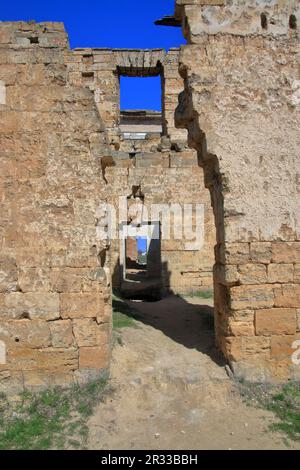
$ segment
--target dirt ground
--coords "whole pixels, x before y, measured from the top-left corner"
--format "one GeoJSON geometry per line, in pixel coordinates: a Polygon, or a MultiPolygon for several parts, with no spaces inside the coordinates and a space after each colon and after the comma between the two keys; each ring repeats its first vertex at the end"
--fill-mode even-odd
{"type": "Polygon", "coordinates": [[[212,301],[195,298],[182,298],[173,296],[154,303],[131,302],[132,307],[139,312],[141,321],[137,322],[137,328],[126,328],[121,331],[122,344],[115,344],[111,373],[111,384],[114,390],[96,410],[90,421],[89,449],[121,450],[130,449],[160,450],[225,449],[299,449],[300,445],[290,442],[288,447],[284,435],[270,432],[267,428],[275,419],[271,413],[248,406],[240,398],[235,385],[226,373],[224,362],[215,349],[214,345],[212,301]]]}

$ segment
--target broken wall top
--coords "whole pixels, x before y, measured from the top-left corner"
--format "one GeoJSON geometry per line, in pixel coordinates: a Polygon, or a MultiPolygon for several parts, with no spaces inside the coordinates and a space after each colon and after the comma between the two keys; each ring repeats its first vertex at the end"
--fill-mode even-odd
{"type": "Polygon", "coordinates": [[[172,65],[177,68],[179,50],[175,48],[168,51],[161,49],[122,49],[118,48],[114,49],[104,48],[77,48],[70,50],[68,35],[62,22],[49,22],[35,23],[34,21],[24,22],[0,22],[0,48],[21,50],[26,49],[35,50],[39,48],[45,48],[65,50],[76,56],[84,57],[86,63],[103,64],[103,69],[115,71],[122,75],[131,76],[154,76],[162,74],[165,66],[172,67],[172,65]]]}
{"type": "Polygon", "coordinates": [[[198,35],[223,33],[241,35],[245,36],[250,34],[271,35],[273,36],[290,34],[291,30],[295,31],[300,22],[300,4],[299,0],[176,0],[175,11],[176,18],[183,21],[185,17],[187,18],[184,27],[190,30],[190,36],[194,37],[198,35]]]}
{"type": "Polygon", "coordinates": [[[65,30],[63,22],[49,22],[35,23],[34,21],[24,22],[0,22],[0,46],[10,47],[31,48],[37,46],[47,48],[55,48],[64,49],[69,48],[68,36],[65,30]]]}

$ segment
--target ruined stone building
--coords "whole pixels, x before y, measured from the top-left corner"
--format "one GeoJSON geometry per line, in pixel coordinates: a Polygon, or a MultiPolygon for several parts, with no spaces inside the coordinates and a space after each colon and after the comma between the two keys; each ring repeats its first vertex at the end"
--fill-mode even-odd
{"type": "MultiPolygon", "coordinates": [[[[152,204],[201,204],[204,208],[204,244],[199,250],[187,248],[185,241],[174,238],[158,240],[146,277],[159,296],[174,292],[180,294],[215,287],[215,326],[217,345],[237,376],[258,381],[300,379],[300,367],[293,359],[300,335],[300,176],[299,147],[300,61],[299,38],[300,4],[295,0],[176,0],[175,14],[157,22],[161,25],[181,26],[188,43],[179,50],[147,50],[71,49],[62,23],[0,23],[0,232],[0,387],[17,393],[25,387],[34,388],[93,380],[108,371],[111,351],[111,305],[112,287],[126,291],[134,284],[126,271],[128,259],[135,262],[137,247],[134,240],[101,239],[98,232],[107,226],[106,203],[117,207],[120,196],[127,201],[128,208],[138,200],[146,208],[152,204]],[[120,76],[160,76],[162,87],[162,112],[120,110],[120,76]]],[[[163,229],[162,220],[158,219],[159,230],[163,229]]],[[[123,220],[124,228],[131,221],[123,220]]]]}

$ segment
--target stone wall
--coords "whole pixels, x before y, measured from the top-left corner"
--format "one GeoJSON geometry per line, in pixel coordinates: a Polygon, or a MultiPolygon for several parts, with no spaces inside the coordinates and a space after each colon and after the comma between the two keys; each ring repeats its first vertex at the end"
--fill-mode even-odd
{"type": "MultiPolygon", "coordinates": [[[[162,249],[163,290],[183,293],[212,287],[213,249],[215,242],[215,232],[209,192],[205,189],[203,169],[198,166],[197,153],[187,148],[187,131],[176,128],[174,118],[179,94],[185,86],[178,70],[178,49],[171,49],[167,54],[163,49],[145,50],[76,49],[69,57],[68,68],[70,82],[78,86],[87,86],[93,92],[98,110],[104,121],[107,137],[111,150],[111,158],[104,161],[106,186],[103,198],[118,208],[119,197],[130,196],[133,186],[141,186],[147,207],[154,203],[159,204],[183,203],[203,204],[205,213],[205,244],[201,250],[185,250],[185,241],[177,241],[172,238],[163,242],[162,249]],[[120,124],[120,75],[132,77],[142,77],[160,75],[162,80],[162,119],[163,137],[158,133],[149,133],[144,140],[125,139],[120,124]]],[[[119,268],[120,248],[119,240],[112,240],[111,245],[111,270],[113,274],[113,286],[117,288],[120,284],[120,272],[119,268]]],[[[147,133],[148,129],[146,125],[143,130],[147,133]]]]}
{"type": "MultiPolygon", "coordinates": [[[[205,243],[201,249],[186,250],[186,240],[176,240],[174,236],[174,220],[171,220],[171,239],[162,241],[161,247],[162,261],[162,291],[181,293],[211,289],[213,285],[212,275],[215,239],[215,229],[209,191],[205,188],[203,168],[199,168],[196,151],[187,148],[187,131],[180,129],[176,129],[174,119],[179,94],[185,86],[178,70],[178,50],[173,49],[167,55],[165,51],[157,50],[152,51],[112,50],[114,59],[110,80],[107,74],[107,85],[114,83],[114,92],[119,101],[120,90],[119,81],[115,77],[121,73],[130,76],[149,76],[159,73],[162,78],[162,121],[163,135],[150,133],[142,140],[125,139],[120,126],[119,107],[115,109],[113,128],[110,127],[110,117],[106,122],[108,134],[112,149],[111,160],[105,170],[108,200],[117,210],[120,197],[129,197],[134,186],[140,187],[144,197],[144,203],[149,212],[152,204],[189,204],[203,204],[205,223],[205,243]]],[[[122,266],[120,266],[120,240],[113,240],[111,247],[111,253],[113,280],[113,287],[120,287],[122,275],[122,266]]],[[[96,97],[99,84],[96,80],[92,88],[96,97]]],[[[103,94],[107,97],[109,86],[106,93],[102,83],[101,88],[103,94]]],[[[144,130],[147,134],[147,127],[144,122],[144,130]]]]}
{"type": "Polygon", "coordinates": [[[181,19],[189,44],[181,48],[180,71],[185,81],[185,92],[181,95],[177,113],[177,125],[188,128],[190,145],[198,150],[199,160],[204,169],[207,186],[211,191],[217,230],[215,281],[216,332],[219,345],[237,375],[252,380],[282,380],[300,377],[300,367],[291,361],[300,337],[300,290],[299,267],[300,258],[299,153],[300,144],[299,123],[300,111],[299,30],[291,20],[291,15],[299,19],[299,2],[279,2],[177,0],[176,16],[181,19]],[[260,22],[264,13],[270,20],[266,29],[260,22]]]}
{"type": "Polygon", "coordinates": [[[96,240],[95,219],[96,209],[102,199],[103,183],[100,156],[104,156],[106,151],[104,126],[90,90],[72,81],[66,65],[72,58],[63,24],[57,23],[21,23],[0,23],[0,79],[3,90],[0,108],[0,206],[0,346],[1,350],[0,389],[16,393],[25,388],[35,388],[61,384],[82,383],[100,376],[107,371],[109,365],[111,316],[109,260],[104,262],[106,247],[96,240]]]}
{"type": "Polygon", "coordinates": [[[108,220],[100,204],[108,202],[116,203],[119,196],[130,194],[134,185],[141,185],[147,203],[204,203],[207,226],[205,246],[201,252],[185,251],[181,242],[173,240],[163,242],[164,287],[184,291],[212,285],[212,249],[215,239],[209,193],[204,187],[203,170],[198,166],[196,152],[187,148],[187,130],[175,129],[174,112],[183,83],[178,71],[178,50],[152,50],[147,51],[95,49],[70,50],[66,33],[61,23],[2,23],[0,27],[0,138],[1,144],[0,205],[0,390],[17,393],[26,388],[37,389],[55,385],[67,385],[89,381],[107,373],[109,367],[111,339],[111,276],[116,270],[119,247],[113,240],[109,251],[109,241],[97,240],[97,226],[104,228],[108,220]],[[131,76],[161,75],[162,79],[163,105],[162,115],[163,135],[150,133],[143,142],[125,140],[120,128],[120,91],[119,78],[121,74],[131,76]]]}
{"type": "MultiPolygon", "coordinates": [[[[130,158],[126,153],[116,152],[114,159],[114,164],[106,169],[107,189],[111,204],[118,208],[120,197],[127,197],[131,195],[133,187],[140,187],[144,197],[144,204],[150,214],[152,204],[180,204],[181,208],[185,204],[192,204],[194,209],[196,204],[204,205],[205,235],[205,243],[201,249],[186,249],[186,239],[176,240],[174,234],[174,223],[176,219],[171,218],[170,240],[162,240],[161,248],[162,262],[162,292],[166,293],[171,291],[182,294],[212,288],[212,272],[214,261],[215,229],[209,192],[205,189],[203,171],[198,165],[196,152],[187,150],[180,152],[168,151],[162,152],[152,151],[137,153],[135,158],[130,158]]],[[[111,252],[113,279],[113,286],[119,289],[122,279],[122,264],[120,267],[120,240],[113,240],[111,248],[111,252]]],[[[166,219],[161,218],[162,226],[166,219]]],[[[195,218],[195,209],[192,214],[195,218]]]]}
{"type": "Polygon", "coordinates": [[[183,82],[178,72],[178,49],[172,49],[167,53],[162,49],[147,50],[107,49],[76,49],[67,57],[68,73],[70,83],[76,86],[88,86],[94,95],[96,104],[105,125],[109,143],[114,150],[120,150],[120,76],[139,77],[161,76],[162,84],[162,110],[164,126],[164,134],[169,136],[172,140],[186,142],[188,133],[182,129],[176,129],[174,121],[174,113],[178,100],[178,95],[182,90],[183,82]]]}
{"type": "Polygon", "coordinates": [[[189,44],[179,50],[143,50],[79,49],[70,51],[63,25],[59,23],[0,23],[0,138],[1,144],[0,205],[0,389],[16,393],[26,388],[42,388],[50,385],[82,383],[108,373],[111,339],[111,276],[118,271],[119,241],[106,242],[97,238],[97,226],[105,226],[108,218],[99,205],[105,201],[116,205],[119,196],[130,196],[133,187],[140,187],[147,207],[154,203],[205,204],[205,243],[202,250],[187,250],[182,240],[162,240],[163,289],[181,293],[211,286],[215,232],[211,209],[212,200],[217,236],[214,273],[216,333],[218,344],[237,375],[252,380],[282,380],[300,377],[299,366],[292,362],[293,347],[300,338],[300,312],[299,107],[300,102],[299,49],[299,1],[176,0],[175,22],[181,22],[189,44]],[[148,135],[144,141],[125,139],[120,128],[120,75],[133,76],[162,76],[162,134],[148,135]],[[178,129],[173,118],[180,94],[176,115],[178,129]],[[187,132],[190,146],[196,150],[186,148],[187,132]]]}

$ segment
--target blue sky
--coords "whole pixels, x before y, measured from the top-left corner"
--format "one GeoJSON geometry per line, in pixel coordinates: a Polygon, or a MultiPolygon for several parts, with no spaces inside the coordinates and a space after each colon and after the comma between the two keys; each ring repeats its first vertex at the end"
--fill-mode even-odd
{"type": "Polygon", "coordinates": [[[137,237],[137,242],[138,250],[143,252],[143,253],[147,251],[147,239],[142,237],[137,237]]]}
{"type": "MultiPolygon", "coordinates": [[[[69,36],[71,48],[80,47],[145,48],[165,48],[178,47],[185,43],[180,28],[155,26],[154,21],[166,15],[174,13],[175,0],[86,0],[81,2],[72,0],[50,0],[46,1],[38,0],[16,0],[12,1],[1,0],[0,21],[30,20],[43,21],[63,21],[69,36]]],[[[160,91],[157,80],[135,79],[130,82],[126,79],[122,85],[123,89],[121,108],[126,109],[160,109],[160,91]]]]}
{"type": "Polygon", "coordinates": [[[143,109],[161,111],[161,76],[157,77],[136,78],[134,77],[121,77],[120,85],[121,97],[121,110],[134,109],[143,109]]]}

